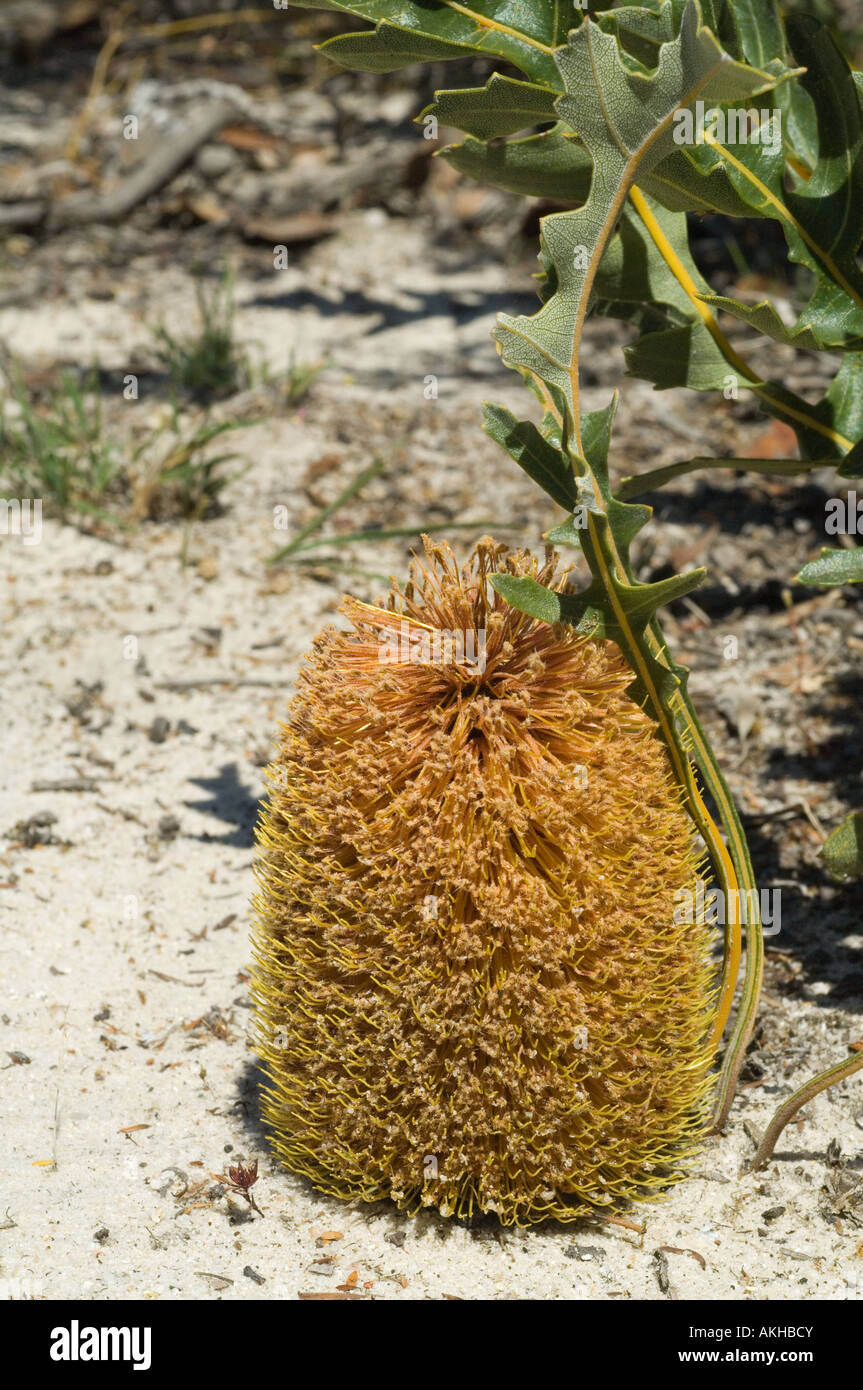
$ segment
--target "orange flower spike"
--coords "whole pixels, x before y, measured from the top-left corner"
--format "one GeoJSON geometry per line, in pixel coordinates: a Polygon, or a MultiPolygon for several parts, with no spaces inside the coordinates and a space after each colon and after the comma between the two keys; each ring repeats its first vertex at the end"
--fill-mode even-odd
{"type": "Polygon", "coordinates": [[[426,542],[426,563],[413,565],[410,584],[377,607],[344,601],[353,631],[324,630],[304,670],[269,778],[270,794],[260,822],[254,980],[258,1049],[268,1078],[263,1107],[274,1147],[286,1166],[334,1195],[371,1201],[387,1196],[407,1211],[433,1206],[446,1215],[496,1212],[503,1223],[562,1220],[655,1195],[682,1176],[706,1129],[712,1056],[708,1036],[713,994],[709,928],[676,920],[681,892],[694,895],[699,863],[693,832],[653,723],[626,694],[632,673],[615,645],[540,623],[508,607],[486,582],[492,572],[526,573],[553,585],[555,566],[484,539],[461,572],[447,547],[426,542]]]}

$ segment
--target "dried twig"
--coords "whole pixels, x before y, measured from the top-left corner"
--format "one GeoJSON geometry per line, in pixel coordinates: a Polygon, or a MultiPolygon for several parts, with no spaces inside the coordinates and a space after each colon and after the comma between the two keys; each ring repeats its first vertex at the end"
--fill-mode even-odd
{"type": "Polygon", "coordinates": [[[113,191],[94,195],[89,192],[71,195],[52,205],[47,218],[48,230],[53,231],[71,226],[95,222],[112,222],[124,218],[141,202],[169,182],[207,141],[236,115],[237,106],[226,98],[214,102],[169,141],[162,142],[147,160],[113,191]]]}
{"type": "Polygon", "coordinates": [[[87,126],[96,101],[104,88],[108,69],[116,52],[124,43],[149,39],[160,40],[187,33],[227,25],[246,22],[265,22],[282,18],[279,11],[246,8],[230,13],[221,12],[188,17],[180,20],[128,29],[119,26],[112,31],[98,54],[85,103],[70,135],[65,154],[71,160],[77,159],[81,139],[87,126]]]}
{"type": "MultiPolygon", "coordinates": [[[[39,780],[31,783],[31,792],[94,792],[99,790],[101,778],[98,780],[82,777],[52,780],[39,780]]],[[[110,778],[106,780],[120,780],[116,778],[110,778]]]]}

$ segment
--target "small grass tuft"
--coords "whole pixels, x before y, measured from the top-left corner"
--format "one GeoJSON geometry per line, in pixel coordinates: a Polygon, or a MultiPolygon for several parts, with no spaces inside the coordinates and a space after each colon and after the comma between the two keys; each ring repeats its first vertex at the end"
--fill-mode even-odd
{"type": "Polygon", "coordinates": [[[235,342],[233,275],[226,269],[219,283],[208,289],[200,278],[196,281],[195,290],[200,322],[197,333],[187,337],[176,337],[162,324],[154,328],[156,359],[166,372],[175,391],[204,402],[229,396],[251,385],[252,373],[248,358],[235,342]]]}
{"type": "Polygon", "coordinates": [[[200,520],[222,513],[221,493],[236,474],[226,473],[224,465],[238,457],[235,451],[212,452],[209,446],[219,437],[253,422],[233,418],[213,423],[205,411],[189,424],[182,421],[176,399],[163,425],[147,427],[144,438],[137,444],[107,430],[97,367],[81,375],[67,370],[48,386],[28,384],[19,365],[13,362],[6,370],[9,385],[5,397],[0,395],[0,489],[22,497],[40,498],[50,512],[64,521],[88,521],[117,526],[145,520],[200,520]]]}
{"type": "Polygon", "coordinates": [[[207,449],[213,440],[231,431],[246,427],[253,422],[231,419],[217,423],[202,419],[185,433],[174,402],[169,426],[163,426],[150,436],[136,452],[135,459],[137,465],[132,507],[135,519],[166,520],[178,517],[189,520],[198,520],[222,514],[221,492],[236,475],[223,472],[224,465],[238,456],[235,450],[212,454],[207,449]],[[166,429],[170,431],[170,439],[160,444],[166,429]]]}
{"type": "Polygon", "coordinates": [[[326,362],[310,363],[296,362],[292,353],[284,383],[285,401],[289,408],[297,408],[304,402],[308,395],[312,383],[326,366],[326,362]]]}
{"type": "Polygon", "coordinates": [[[98,371],[94,368],[82,375],[64,371],[57,384],[41,394],[26,384],[20,370],[15,364],[8,369],[9,390],[0,403],[0,468],[4,482],[21,495],[37,496],[50,503],[64,521],[74,515],[106,518],[109,506],[121,502],[128,491],[120,469],[120,450],[116,443],[105,437],[98,371]]]}

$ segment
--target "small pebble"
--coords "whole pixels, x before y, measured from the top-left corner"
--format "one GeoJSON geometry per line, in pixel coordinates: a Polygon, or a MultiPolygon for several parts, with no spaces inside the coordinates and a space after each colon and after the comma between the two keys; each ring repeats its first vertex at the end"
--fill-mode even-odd
{"type": "Polygon", "coordinates": [[[198,150],[195,160],[198,170],[204,178],[212,180],[220,178],[237,167],[238,157],[232,149],[225,145],[214,143],[207,143],[198,150]]]}
{"type": "Polygon", "coordinates": [[[177,817],[173,813],[168,813],[160,817],[157,828],[159,838],[163,840],[173,840],[179,832],[180,828],[180,823],[177,817]]]}
{"type": "Polygon", "coordinates": [[[57,823],[57,815],[46,809],[35,814],[28,819],[17,822],[6,834],[7,838],[22,841],[27,848],[34,848],[38,845],[43,845],[56,843],[56,839],[50,830],[51,826],[57,823]]]}
{"type": "Polygon", "coordinates": [[[575,1259],[584,1262],[594,1261],[601,1262],[606,1259],[606,1251],[600,1247],[572,1244],[565,1249],[564,1254],[566,1258],[575,1259]]]}

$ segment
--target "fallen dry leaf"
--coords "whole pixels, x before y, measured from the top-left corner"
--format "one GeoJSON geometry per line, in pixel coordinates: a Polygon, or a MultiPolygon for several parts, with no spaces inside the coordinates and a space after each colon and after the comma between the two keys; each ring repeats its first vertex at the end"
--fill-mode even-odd
{"type": "Polygon", "coordinates": [[[186,199],[186,207],[201,221],[217,225],[222,225],[230,221],[230,213],[212,194],[205,193],[186,199]]]}
{"type": "Polygon", "coordinates": [[[217,138],[220,142],[241,150],[254,150],[277,147],[285,143],[280,136],[251,127],[239,126],[227,126],[222,128],[217,138]]]}
{"type": "Polygon", "coordinates": [[[289,245],[313,241],[333,234],[338,230],[340,223],[337,215],[311,211],[281,218],[251,219],[243,223],[242,231],[247,240],[262,241],[270,245],[289,245]]]}

